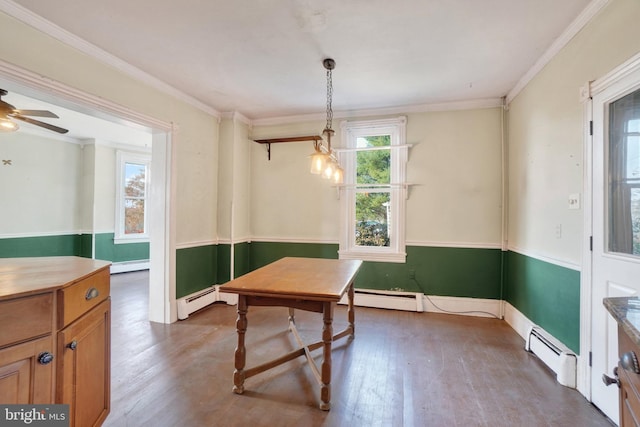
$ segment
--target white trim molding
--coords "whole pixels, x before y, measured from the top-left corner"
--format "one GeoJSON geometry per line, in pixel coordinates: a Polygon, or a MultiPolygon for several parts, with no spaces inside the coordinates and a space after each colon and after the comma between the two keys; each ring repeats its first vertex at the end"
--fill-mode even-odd
{"type": "Polygon", "coordinates": [[[540,254],[534,251],[525,250],[514,246],[509,246],[508,250],[516,253],[548,263],[556,265],[562,267],[580,272],[582,268],[581,264],[569,261],[559,259],[540,254]]]}

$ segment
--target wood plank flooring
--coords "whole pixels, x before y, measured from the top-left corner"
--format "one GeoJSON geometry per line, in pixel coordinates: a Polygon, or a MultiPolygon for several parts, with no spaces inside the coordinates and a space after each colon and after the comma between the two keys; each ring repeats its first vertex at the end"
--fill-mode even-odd
{"type": "MultiPolygon", "coordinates": [[[[232,393],[233,362],[236,339],[234,306],[215,304],[192,315],[187,320],[168,325],[147,322],[147,271],[112,275],[112,410],[104,425],[109,427],[296,426],[612,426],[610,422],[578,392],[559,385],[552,374],[535,356],[523,350],[524,341],[502,320],[427,313],[416,313],[356,307],[356,334],[354,341],[340,340],[334,344],[331,412],[318,410],[319,389],[305,361],[301,358],[247,380],[243,396],[232,393]]],[[[252,366],[295,348],[295,339],[287,329],[287,308],[250,307],[248,315],[247,366],[252,366]]],[[[320,338],[321,315],[296,311],[296,322],[302,334],[314,341],[320,338]]],[[[338,305],[334,318],[334,331],[346,326],[346,308],[338,305]]]]}

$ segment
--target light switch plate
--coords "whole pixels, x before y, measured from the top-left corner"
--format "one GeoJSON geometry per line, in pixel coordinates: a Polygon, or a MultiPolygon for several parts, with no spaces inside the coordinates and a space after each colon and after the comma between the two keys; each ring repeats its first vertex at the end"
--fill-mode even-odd
{"type": "Polygon", "coordinates": [[[574,193],[569,195],[568,200],[568,208],[574,210],[580,209],[580,194],[578,193],[574,193]]]}

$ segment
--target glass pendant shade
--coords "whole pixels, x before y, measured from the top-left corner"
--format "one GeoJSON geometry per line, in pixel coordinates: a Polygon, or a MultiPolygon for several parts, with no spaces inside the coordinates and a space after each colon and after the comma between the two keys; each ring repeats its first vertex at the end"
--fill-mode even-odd
{"type": "Polygon", "coordinates": [[[311,165],[310,172],[313,174],[321,174],[324,170],[326,166],[328,158],[328,155],[319,151],[317,151],[311,155],[310,154],[311,160],[311,165]]]}
{"type": "Polygon", "coordinates": [[[334,184],[339,184],[337,185],[343,184],[344,178],[344,172],[342,168],[338,165],[333,173],[332,180],[334,184]]]}
{"type": "Polygon", "coordinates": [[[0,118],[0,132],[13,132],[18,130],[19,126],[14,122],[6,118],[0,118]]]}
{"type": "Polygon", "coordinates": [[[326,179],[330,179],[333,177],[337,164],[331,159],[326,163],[325,168],[322,173],[322,177],[326,179]]]}

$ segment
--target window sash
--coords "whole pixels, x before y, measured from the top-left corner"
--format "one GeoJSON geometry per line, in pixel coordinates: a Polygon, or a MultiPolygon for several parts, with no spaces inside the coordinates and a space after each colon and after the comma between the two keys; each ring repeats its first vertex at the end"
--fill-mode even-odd
{"type": "MultiPolygon", "coordinates": [[[[150,177],[150,157],[145,155],[132,153],[121,151],[117,151],[116,155],[117,159],[116,164],[117,168],[115,228],[114,243],[129,243],[133,241],[148,241],[149,237],[148,222],[148,200],[150,177]],[[131,181],[127,178],[127,165],[142,166],[144,173],[144,181],[136,191],[127,192],[127,187],[131,181]],[[129,215],[134,215],[136,202],[141,202],[142,208],[142,232],[130,232],[132,222],[128,221],[129,215]]],[[[133,218],[134,223],[140,219],[138,218],[133,218]]]]}
{"type": "Polygon", "coordinates": [[[402,117],[397,119],[343,123],[343,140],[348,147],[339,151],[341,162],[345,168],[345,184],[340,188],[344,195],[341,199],[341,232],[339,256],[343,259],[361,259],[373,261],[402,262],[406,261],[404,228],[406,185],[405,178],[407,150],[404,139],[404,134],[406,119],[402,117]],[[366,246],[356,244],[356,226],[358,219],[356,215],[356,195],[363,193],[389,193],[389,212],[390,223],[386,224],[389,237],[389,246],[366,246]],[[378,150],[390,150],[390,174],[388,183],[357,183],[356,177],[357,169],[357,153],[364,151],[375,151],[378,150]],[[390,135],[391,145],[372,147],[357,147],[357,139],[361,137],[382,136],[390,135]]]}

